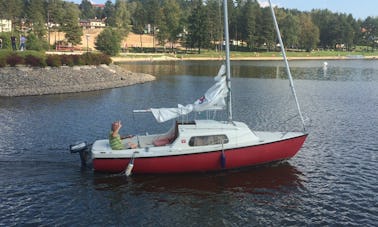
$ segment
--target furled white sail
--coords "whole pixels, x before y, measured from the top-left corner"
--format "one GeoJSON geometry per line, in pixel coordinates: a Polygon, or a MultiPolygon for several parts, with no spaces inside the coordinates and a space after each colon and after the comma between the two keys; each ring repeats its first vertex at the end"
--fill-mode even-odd
{"type": "Polygon", "coordinates": [[[228,94],[228,90],[226,82],[226,78],[225,73],[226,69],[225,65],[222,65],[217,75],[214,79],[216,82],[213,86],[208,89],[205,94],[196,100],[193,104],[189,104],[185,106],[178,104],[178,108],[151,108],[151,111],[158,122],[162,122],[179,117],[179,116],[188,114],[193,111],[198,112],[209,110],[219,110],[223,109],[226,105],[225,99],[228,94]]]}

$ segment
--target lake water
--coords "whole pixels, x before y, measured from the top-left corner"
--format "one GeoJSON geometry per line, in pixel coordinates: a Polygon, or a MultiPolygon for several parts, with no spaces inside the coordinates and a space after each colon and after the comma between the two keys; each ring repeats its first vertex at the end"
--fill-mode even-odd
{"type": "MultiPolygon", "coordinates": [[[[377,226],[378,219],[378,60],[333,60],[326,63],[322,61],[290,61],[299,101],[305,116],[309,137],[298,154],[287,162],[255,168],[216,173],[173,175],[138,175],[128,178],[119,174],[105,174],[93,173],[91,169],[81,169],[78,155],[69,153],[68,146],[78,140],[92,142],[96,139],[106,138],[112,121],[118,119],[123,121],[122,133],[133,133],[158,132],[170,128],[171,122],[158,126],[149,114],[133,115],[131,110],[191,103],[212,85],[212,76],[216,74],[220,63],[219,61],[149,62],[128,63],[122,65],[130,70],[150,73],[158,77],[154,82],[116,89],[82,93],[26,97],[0,98],[0,226],[28,225],[33,226],[109,226],[308,226],[340,225],[353,226],[377,226]]],[[[232,61],[234,119],[245,122],[252,128],[258,130],[299,130],[301,126],[296,113],[289,86],[281,63],[273,61],[232,61]]]]}

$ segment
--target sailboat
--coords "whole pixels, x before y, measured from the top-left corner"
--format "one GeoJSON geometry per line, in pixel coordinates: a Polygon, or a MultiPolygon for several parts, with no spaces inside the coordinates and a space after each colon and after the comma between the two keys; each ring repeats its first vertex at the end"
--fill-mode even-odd
{"type": "MultiPolygon", "coordinates": [[[[169,120],[176,119],[169,131],[159,134],[152,134],[140,135],[122,140],[126,148],[130,142],[136,144],[136,148],[130,148],[122,150],[112,150],[108,139],[97,140],[93,144],[90,151],[92,159],[93,168],[95,171],[117,173],[125,171],[126,175],[135,174],[151,174],[174,173],[220,171],[258,165],[290,159],[299,151],[308,135],[306,131],[303,117],[298,102],[284,48],[272,5],[271,9],[285,62],[293,94],[303,126],[303,131],[297,132],[285,132],[253,131],[245,123],[236,121],[232,118],[230,58],[228,27],[227,0],[223,0],[224,16],[224,26],[226,49],[225,63],[220,69],[216,76],[214,85],[207,90],[205,94],[196,100],[193,104],[179,105],[175,108],[152,108],[145,110],[137,110],[133,112],[151,112],[158,122],[164,122],[169,120]],[[227,120],[220,121],[211,119],[177,120],[181,116],[185,116],[192,112],[202,112],[205,111],[227,111],[227,120]]],[[[85,144],[74,145],[71,150],[85,149],[85,144]]]]}

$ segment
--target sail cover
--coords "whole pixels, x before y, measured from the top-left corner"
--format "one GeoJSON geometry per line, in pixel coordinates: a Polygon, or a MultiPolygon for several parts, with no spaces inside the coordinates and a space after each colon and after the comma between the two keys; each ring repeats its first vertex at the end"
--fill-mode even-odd
{"type": "Polygon", "coordinates": [[[158,122],[163,122],[179,117],[179,116],[188,114],[193,111],[196,112],[200,112],[208,110],[219,110],[223,109],[226,105],[225,99],[228,94],[228,90],[225,73],[226,69],[225,65],[222,65],[219,70],[217,76],[213,79],[217,82],[213,86],[208,89],[204,95],[199,98],[192,104],[188,104],[184,106],[179,103],[177,108],[151,108],[151,111],[158,122]]]}

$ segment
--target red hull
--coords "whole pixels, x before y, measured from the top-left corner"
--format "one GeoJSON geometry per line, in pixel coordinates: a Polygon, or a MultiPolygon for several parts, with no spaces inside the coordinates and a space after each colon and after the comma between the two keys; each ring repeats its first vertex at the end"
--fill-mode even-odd
{"type": "MultiPolygon", "coordinates": [[[[171,173],[196,172],[215,171],[225,169],[232,169],[262,164],[291,158],[297,153],[303,144],[308,134],[288,139],[270,143],[247,147],[237,148],[230,150],[225,150],[225,167],[222,169],[221,158],[222,151],[216,151],[204,153],[170,156],[147,158],[138,158],[134,160],[134,164],[133,173],[171,173]]],[[[95,171],[104,172],[121,172],[125,170],[130,160],[129,158],[125,159],[93,159],[93,166],[95,171]]]]}

